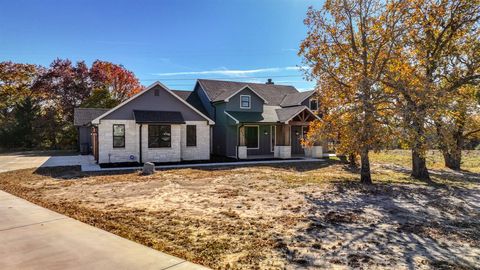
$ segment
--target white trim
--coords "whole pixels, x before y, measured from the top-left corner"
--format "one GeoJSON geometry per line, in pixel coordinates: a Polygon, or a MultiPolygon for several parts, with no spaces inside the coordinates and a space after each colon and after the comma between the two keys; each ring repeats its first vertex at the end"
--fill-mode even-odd
{"type": "Polygon", "coordinates": [[[300,110],[287,120],[284,123],[288,124],[291,120],[301,112],[305,110],[307,110],[319,120],[321,119],[311,110],[307,107],[306,106],[302,106],[305,107],[301,110],[300,110]]]}
{"type": "Polygon", "coordinates": [[[243,90],[247,88],[254,93],[263,100],[265,104],[269,104],[268,103],[263,97],[253,90],[250,86],[247,85],[243,87],[238,90],[231,95],[224,99],[225,102],[228,102],[230,98],[234,96],[243,90]]]}
{"type": "Polygon", "coordinates": [[[239,121],[231,115],[226,111],[223,112],[228,116],[233,120],[234,120],[236,124],[239,124],[239,121]]]}
{"type": "MultiPolygon", "coordinates": [[[[257,129],[257,147],[255,148],[249,148],[247,145],[247,150],[258,150],[260,146],[260,132],[259,125],[243,125],[243,127],[256,127],[257,129]]],[[[245,144],[247,144],[246,141],[246,137],[245,138],[245,144]]],[[[246,136],[246,131],[245,131],[244,135],[246,136]]]]}
{"type": "Polygon", "coordinates": [[[313,110],[311,105],[313,100],[314,101],[315,101],[317,105],[317,108],[315,110],[316,112],[319,108],[318,104],[318,99],[310,99],[309,102],[309,109],[313,110]]]}
{"type": "Polygon", "coordinates": [[[157,81],[140,92],[134,95],[125,101],[98,117],[93,120],[92,121],[93,124],[99,124],[101,119],[108,115],[114,111],[120,108],[134,99],[140,96],[150,90],[156,86],[160,86],[161,87],[180,101],[196,112],[198,114],[207,120],[210,125],[214,125],[216,123],[208,117],[203,114],[190,104],[178,96],[169,89],[164,85],[158,81],[157,81]]]}
{"type": "Polygon", "coordinates": [[[240,95],[240,109],[251,109],[251,95],[240,95]],[[247,107],[243,107],[242,104],[242,97],[248,97],[248,102],[249,106],[247,107]]]}

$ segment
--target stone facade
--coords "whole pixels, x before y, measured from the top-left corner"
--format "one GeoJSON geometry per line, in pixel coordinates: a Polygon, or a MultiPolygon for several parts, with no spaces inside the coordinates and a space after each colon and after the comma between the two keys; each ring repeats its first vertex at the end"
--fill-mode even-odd
{"type": "Polygon", "coordinates": [[[238,158],[241,159],[247,159],[247,147],[245,146],[238,146],[238,158]]]}
{"type": "Polygon", "coordinates": [[[210,126],[204,121],[186,121],[185,125],[181,125],[181,150],[182,160],[206,160],[210,159],[210,145],[211,141],[210,138],[210,126]],[[186,125],[192,125],[196,125],[196,136],[197,134],[196,146],[186,146],[186,125]]]}
{"type": "Polygon", "coordinates": [[[98,126],[99,154],[99,163],[145,162],[178,162],[184,160],[208,160],[210,157],[210,127],[206,121],[186,121],[186,124],[177,124],[171,125],[171,147],[165,148],[148,148],[148,124],[142,124],[142,161],[140,161],[139,140],[139,135],[140,125],[133,120],[109,120],[103,119],[98,126]],[[113,124],[125,124],[125,148],[113,148],[113,124]],[[196,125],[197,142],[197,146],[186,146],[186,125],[196,125]]]}
{"type": "Polygon", "coordinates": [[[98,126],[99,154],[99,159],[98,163],[110,163],[133,162],[139,162],[139,149],[138,126],[134,120],[102,120],[98,126]],[[125,148],[113,148],[113,124],[125,124],[125,148]],[[133,155],[133,159],[129,158],[133,155]]]}
{"type": "Polygon", "coordinates": [[[277,158],[283,159],[287,159],[291,158],[291,146],[274,146],[274,157],[277,158]]]}
{"type": "Polygon", "coordinates": [[[177,162],[181,161],[181,149],[180,145],[181,139],[181,125],[171,125],[171,147],[159,148],[148,148],[148,125],[144,124],[142,127],[142,162],[177,162]]]}

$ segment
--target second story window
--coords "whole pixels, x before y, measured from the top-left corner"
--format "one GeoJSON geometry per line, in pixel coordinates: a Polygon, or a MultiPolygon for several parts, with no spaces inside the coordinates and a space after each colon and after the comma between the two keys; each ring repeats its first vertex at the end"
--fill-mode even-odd
{"type": "Polygon", "coordinates": [[[318,110],[318,100],[316,99],[311,99],[310,102],[310,108],[313,112],[314,111],[318,110]]]}
{"type": "Polygon", "coordinates": [[[251,99],[250,95],[241,95],[240,98],[240,108],[245,109],[250,109],[251,107],[251,99]]]}

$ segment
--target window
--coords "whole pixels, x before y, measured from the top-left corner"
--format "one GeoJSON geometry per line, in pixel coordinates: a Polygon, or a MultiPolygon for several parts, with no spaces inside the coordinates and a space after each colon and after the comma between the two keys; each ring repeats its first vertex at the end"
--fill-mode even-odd
{"type": "Polygon", "coordinates": [[[196,146],[197,142],[196,129],[196,125],[187,125],[186,130],[186,134],[187,138],[186,143],[187,146],[196,146]]]}
{"type": "Polygon", "coordinates": [[[311,99],[310,102],[310,109],[314,111],[318,110],[318,100],[314,99],[311,99]]]}
{"type": "Polygon", "coordinates": [[[124,148],[125,146],[125,125],[123,124],[114,124],[113,127],[113,147],[116,148],[124,148]]]}
{"type": "Polygon", "coordinates": [[[171,126],[169,125],[149,125],[148,128],[148,147],[151,148],[156,148],[171,147],[171,126]]]}
{"type": "Polygon", "coordinates": [[[245,126],[245,143],[247,147],[247,148],[251,148],[254,149],[259,147],[259,127],[257,126],[245,126]]]}
{"type": "Polygon", "coordinates": [[[159,96],[160,90],[158,89],[154,89],[154,96],[159,96]]]}
{"type": "Polygon", "coordinates": [[[240,98],[240,108],[246,109],[250,109],[251,107],[251,99],[250,95],[241,95],[240,98]]]}

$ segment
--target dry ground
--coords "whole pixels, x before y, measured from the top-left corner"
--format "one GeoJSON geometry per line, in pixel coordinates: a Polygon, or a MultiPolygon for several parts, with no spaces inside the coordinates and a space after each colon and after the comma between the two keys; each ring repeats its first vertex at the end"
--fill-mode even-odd
{"type": "Polygon", "coordinates": [[[36,203],[98,227],[162,251],[214,268],[222,269],[281,268],[352,268],[375,269],[389,268],[402,269],[473,269],[480,266],[480,152],[466,152],[465,171],[455,172],[443,169],[436,153],[429,157],[429,165],[434,168],[431,182],[414,181],[408,174],[409,153],[402,151],[373,154],[373,177],[375,185],[363,186],[358,183],[358,175],[336,161],[276,166],[256,166],[236,168],[165,170],[150,176],[141,176],[137,172],[112,175],[84,174],[71,168],[61,168],[37,171],[23,170],[0,174],[0,188],[36,203]]]}

